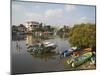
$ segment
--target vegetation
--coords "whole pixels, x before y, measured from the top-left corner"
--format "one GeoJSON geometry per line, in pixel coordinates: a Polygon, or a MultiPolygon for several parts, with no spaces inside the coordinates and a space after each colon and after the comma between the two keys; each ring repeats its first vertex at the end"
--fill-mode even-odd
{"type": "Polygon", "coordinates": [[[69,41],[73,47],[74,46],[81,47],[81,48],[84,47],[82,48],[86,47],[95,48],[96,46],[96,28],[95,24],[91,24],[87,23],[89,24],[80,24],[74,25],[74,27],[70,30],[69,37],[69,41]]]}
{"type": "Polygon", "coordinates": [[[70,27],[68,26],[63,26],[63,28],[59,29],[57,32],[57,33],[61,38],[65,38],[69,36],[68,35],[70,31],[70,27]]]}

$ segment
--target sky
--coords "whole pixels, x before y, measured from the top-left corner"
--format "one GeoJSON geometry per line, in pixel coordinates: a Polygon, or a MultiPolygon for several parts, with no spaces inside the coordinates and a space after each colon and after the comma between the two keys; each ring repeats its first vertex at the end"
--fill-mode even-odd
{"type": "Polygon", "coordinates": [[[43,22],[44,24],[57,26],[60,25],[68,25],[68,26],[80,23],[95,23],[95,6],[78,5],[62,4],[47,3],[43,3],[29,2],[13,1],[12,4],[12,25],[15,25],[24,24],[28,21],[32,21],[43,22]]]}

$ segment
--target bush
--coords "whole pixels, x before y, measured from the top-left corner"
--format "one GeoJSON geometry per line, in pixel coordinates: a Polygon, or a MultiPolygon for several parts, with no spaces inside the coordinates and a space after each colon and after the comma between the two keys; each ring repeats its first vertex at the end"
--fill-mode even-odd
{"type": "Polygon", "coordinates": [[[72,46],[73,46],[82,47],[80,48],[84,47],[88,47],[95,48],[96,46],[96,28],[95,24],[91,24],[87,23],[89,24],[80,24],[74,25],[74,27],[70,30],[69,37],[69,41],[72,46]]]}

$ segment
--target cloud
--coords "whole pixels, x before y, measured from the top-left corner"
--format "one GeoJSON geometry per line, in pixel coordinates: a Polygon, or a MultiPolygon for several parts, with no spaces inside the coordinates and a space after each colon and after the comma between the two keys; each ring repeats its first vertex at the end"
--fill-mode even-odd
{"type": "Polygon", "coordinates": [[[80,18],[76,23],[88,23],[91,22],[89,23],[93,22],[92,19],[86,16],[84,16],[80,18]]]}
{"type": "Polygon", "coordinates": [[[30,12],[27,12],[26,14],[25,12],[26,20],[31,20],[40,21],[44,20],[43,15],[44,14],[33,12],[34,13],[30,12]]]}
{"type": "Polygon", "coordinates": [[[18,11],[24,8],[20,5],[13,2],[12,5],[12,10],[18,11]]]}
{"type": "Polygon", "coordinates": [[[54,17],[52,18],[57,17],[61,17],[63,12],[63,10],[61,9],[48,9],[45,13],[45,17],[50,18],[51,18],[54,17]]]}
{"type": "Polygon", "coordinates": [[[65,5],[65,10],[68,12],[70,12],[76,9],[76,6],[74,5],[65,5]]]}

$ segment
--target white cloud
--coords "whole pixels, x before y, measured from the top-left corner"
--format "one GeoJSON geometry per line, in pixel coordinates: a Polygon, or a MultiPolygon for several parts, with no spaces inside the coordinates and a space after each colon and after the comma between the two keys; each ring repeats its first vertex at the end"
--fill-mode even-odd
{"type": "Polygon", "coordinates": [[[23,7],[21,5],[13,3],[12,6],[12,10],[18,11],[19,10],[23,9],[23,7]]]}
{"type": "Polygon", "coordinates": [[[63,10],[61,9],[50,9],[45,12],[45,17],[49,18],[53,18],[52,17],[54,18],[55,17],[61,17],[62,15],[63,10]]]}
{"type": "Polygon", "coordinates": [[[43,16],[39,13],[35,13],[30,12],[26,13],[27,18],[28,17],[33,17],[31,16],[35,17],[39,17],[43,16]]]}
{"type": "Polygon", "coordinates": [[[26,14],[25,12],[26,20],[30,20],[41,21],[44,19],[43,16],[43,14],[34,12],[35,13],[29,12],[27,12],[26,14]]]}
{"type": "Polygon", "coordinates": [[[80,18],[76,23],[87,23],[92,22],[92,20],[86,16],[84,16],[80,18]]]}
{"type": "Polygon", "coordinates": [[[76,6],[74,5],[65,5],[65,10],[68,12],[70,12],[76,9],[76,6]]]}
{"type": "Polygon", "coordinates": [[[82,16],[84,17],[81,17],[80,21],[87,21],[87,17],[86,16],[82,16]]]}

